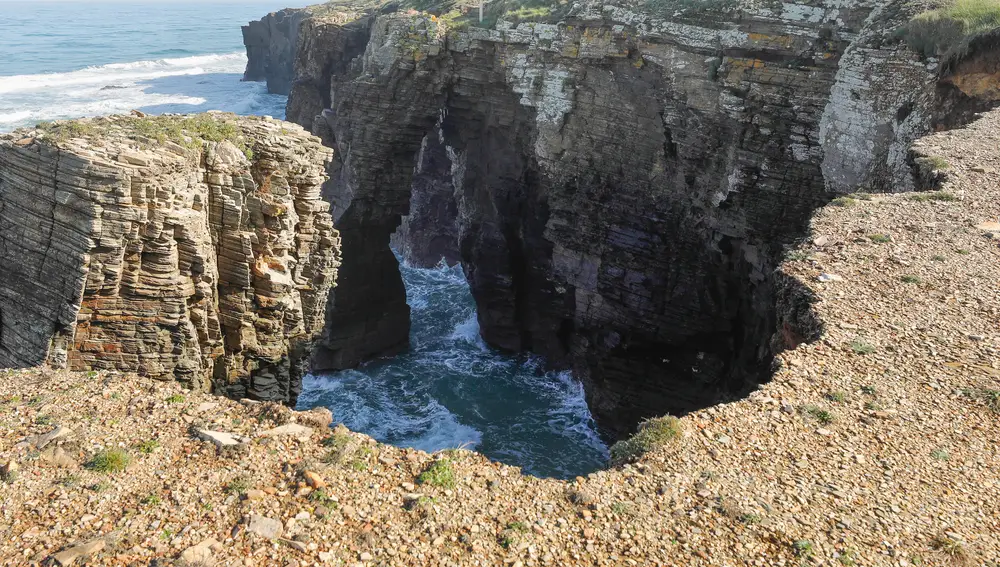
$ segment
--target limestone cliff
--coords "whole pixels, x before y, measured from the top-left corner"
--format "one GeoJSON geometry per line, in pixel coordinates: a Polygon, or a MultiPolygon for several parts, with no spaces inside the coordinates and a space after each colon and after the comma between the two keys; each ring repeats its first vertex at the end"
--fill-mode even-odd
{"type": "Polygon", "coordinates": [[[45,125],[0,136],[0,336],[0,367],[25,367],[46,363],[75,370],[119,369],[162,379],[177,379],[196,389],[209,387],[233,396],[294,402],[300,388],[301,366],[312,340],[322,329],[328,292],[334,284],[339,260],[339,238],[319,192],[332,152],[298,126],[278,121],[217,114],[188,117],[133,118],[115,117],[45,125]]]}
{"type": "MultiPolygon", "coordinates": [[[[457,250],[477,302],[481,335],[496,348],[543,353],[553,365],[571,366],[585,384],[594,416],[609,430],[622,432],[643,416],[684,412],[745,390],[768,376],[773,352],[796,340],[794,328],[776,332],[774,269],[786,246],[801,237],[812,211],[839,194],[859,190],[894,191],[912,188],[906,162],[908,144],[917,136],[968,112],[977,99],[939,79],[939,65],[910,50],[894,33],[917,9],[902,0],[832,0],[782,3],[726,2],[645,4],[578,2],[556,22],[536,23],[501,19],[492,29],[413,12],[309,18],[302,24],[287,115],[339,150],[326,190],[344,240],[345,263],[336,296],[331,300],[327,334],[315,360],[320,367],[341,368],[406,346],[409,314],[395,259],[387,248],[391,237],[422,264],[429,249],[457,250]]],[[[996,71],[983,66],[986,78],[951,83],[979,90],[996,83],[996,71]]]]}

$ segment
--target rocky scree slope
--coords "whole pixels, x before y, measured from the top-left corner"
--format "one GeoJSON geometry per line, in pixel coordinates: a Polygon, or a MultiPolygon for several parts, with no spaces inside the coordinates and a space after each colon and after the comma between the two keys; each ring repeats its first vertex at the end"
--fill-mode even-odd
{"type": "Polygon", "coordinates": [[[0,367],[27,367],[42,364],[75,370],[121,370],[161,379],[175,379],[194,389],[209,388],[231,396],[294,402],[300,389],[301,367],[313,339],[322,331],[326,301],[339,264],[339,238],[320,192],[331,151],[296,125],[270,120],[211,114],[191,117],[111,117],[45,125],[0,136],[0,296],[0,367]]]}
{"type": "MultiPolygon", "coordinates": [[[[188,564],[215,565],[518,565],[522,566],[741,565],[991,566],[1000,561],[1000,452],[1000,382],[998,317],[1000,265],[1000,114],[997,110],[963,130],[936,134],[917,143],[912,158],[938,170],[936,191],[843,199],[816,212],[808,236],[779,268],[784,279],[812,295],[811,322],[822,331],[816,341],[779,353],[776,377],[747,398],[691,413],[679,420],[679,436],[648,451],[639,461],[568,482],[534,478],[465,450],[431,454],[383,445],[341,428],[329,430],[329,412],[294,413],[279,405],[236,401],[183,390],[182,386],[111,372],[87,374],[35,369],[7,372],[0,389],[0,565],[75,564],[106,565],[188,564]],[[110,449],[121,451],[115,460],[97,459],[110,449]]],[[[780,294],[779,314],[802,314],[792,295],[780,294]]]]}
{"type": "Polygon", "coordinates": [[[786,246],[801,237],[814,210],[838,195],[859,190],[898,192],[914,188],[906,153],[912,140],[938,126],[962,124],[972,113],[997,103],[996,45],[986,45],[942,74],[937,62],[910,50],[895,32],[921,8],[899,0],[828,2],[668,4],[657,9],[628,3],[578,2],[556,23],[500,21],[491,29],[462,25],[426,13],[331,7],[299,24],[287,118],[303,125],[337,150],[325,189],[343,239],[345,262],[330,307],[327,331],[313,362],[319,368],[343,368],[406,348],[410,315],[389,238],[416,264],[461,260],[476,300],[481,334],[495,348],[542,353],[552,365],[569,366],[584,383],[592,413],[606,431],[619,436],[644,416],[686,412],[741,392],[770,375],[773,354],[815,334],[777,321],[775,268],[786,246]]]}

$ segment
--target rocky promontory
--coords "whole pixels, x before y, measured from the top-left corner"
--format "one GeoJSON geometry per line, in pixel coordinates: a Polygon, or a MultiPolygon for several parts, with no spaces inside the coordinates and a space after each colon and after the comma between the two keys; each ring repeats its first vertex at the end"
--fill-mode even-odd
{"type": "Polygon", "coordinates": [[[332,151],[296,125],[268,119],[211,114],[179,117],[113,117],[44,124],[0,137],[0,314],[0,368],[20,368],[42,365],[81,371],[126,371],[234,396],[294,403],[300,388],[302,363],[323,326],[326,302],[339,265],[339,237],[319,192],[332,151]]]}

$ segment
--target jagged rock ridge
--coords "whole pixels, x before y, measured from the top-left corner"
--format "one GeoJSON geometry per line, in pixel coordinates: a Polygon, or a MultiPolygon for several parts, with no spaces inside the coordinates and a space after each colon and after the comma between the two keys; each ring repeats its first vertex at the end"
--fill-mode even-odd
{"type": "Polygon", "coordinates": [[[40,130],[22,130],[0,137],[0,285],[0,367],[25,367],[46,363],[75,370],[119,369],[163,379],[177,379],[194,388],[209,387],[233,396],[293,402],[300,390],[301,364],[313,339],[322,329],[328,290],[334,285],[339,259],[339,237],[319,192],[332,152],[298,126],[278,121],[215,114],[191,118],[167,117],[152,119],[116,117],[68,123],[40,130]],[[232,132],[234,138],[201,144],[187,136],[170,141],[150,132],[176,131],[189,125],[232,132]]]}
{"type": "Polygon", "coordinates": [[[362,14],[340,19],[310,18],[301,27],[287,115],[339,150],[326,189],[345,242],[341,285],[332,299],[327,334],[315,360],[319,367],[341,368],[406,347],[409,314],[395,261],[387,245],[393,232],[404,253],[424,264],[431,239],[456,239],[442,250],[457,249],[477,303],[481,334],[490,344],[510,351],[539,351],[554,365],[571,366],[586,385],[590,406],[603,427],[622,432],[643,416],[683,412],[744,390],[768,375],[773,352],[797,341],[800,334],[775,318],[773,272],[785,246],[800,237],[813,210],[839,194],[858,190],[891,191],[911,189],[906,147],[917,136],[967,110],[979,99],[939,81],[935,64],[923,61],[893,34],[914,12],[903,1],[851,1],[688,7],[656,14],[629,4],[580,2],[560,23],[499,23],[495,29],[448,29],[446,21],[423,14],[362,14]],[[432,169],[444,173],[430,186],[423,175],[432,169]],[[428,155],[450,162],[426,168],[428,155]],[[426,151],[439,141],[444,152],[426,151]]]}

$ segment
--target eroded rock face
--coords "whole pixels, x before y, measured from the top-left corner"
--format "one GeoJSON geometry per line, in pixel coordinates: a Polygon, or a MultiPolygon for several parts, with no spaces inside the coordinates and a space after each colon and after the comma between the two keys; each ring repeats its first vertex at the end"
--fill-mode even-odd
{"type": "Polygon", "coordinates": [[[231,396],[294,402],[300,388],[302,365],[312,341],[322,330],[327,296],[336,279],[340,242],[320,190],[332,152],[298,126],[278,121],[217,115],[201,119],[232,124],[239,139],[186,147],[170,141],[135,139],[137,119],[124,117],[82,121],[77,129],[58,134],[26,129],[0,137],[0,319],[0,367],[24,367],[46,363],[75,370],[119,369],[163,379],[177,379],[197,389],[210,387],[231,396]]]}
{"type": "Polygon", "coordinates": [[[796,341],[776,335],[775,294],[795,294],[771,277],[784,246],[802,235],[811,212],[838,194],[863,189],[890,191],[907,189],[906,147],[940,120],[945,108],[935,66],[922,61],[892,34],[913,12],[902,0],[822,2],[747,5],[740,9],[686,8],[663,17],[611,3],[578,3],[560,24],[498,24],[496,28],[449,31],[440,20],[413,14],[368,15],[336,22],[309,20],[311,37],[351,39],[352,50],[341,49],[342,39],[321,42],[318,54],[300,47],[288,115],[339,149],[327,188],[344,242],[345,263],[317,363],[337,369],[401,348],[407,340],[408,318],[394,260],[385,248],[393,231],[403,250],[424,250],[437,233],[413,228],[435,226],[454,241],[477,303],[481,333],[492,346],[542,353],[553,365],[570,366],[584,382],[591,408],[602,427],[618,434],[643,417],[688,411],[745,390],[768,374],[773,349],[796,341]],[[428,139],[438,136],[443,147],[435,185],[422,180],[428,139]],[[368,43],[362,55],[354,51],[362,35],[368,43]]]}
{"type": "Polygon", "coordinates": [[[244,81],[266,81],[269,92],[286,95],[290,92],[293,76],[293,63],[298,46],[299,28],[303,20],[309,17],[309,13],[303,9],[285,9],[269,14],[258,21],[251,22],[242,28],[244,42],[247,52],[248,63],[244,76],[244,81]]]}

